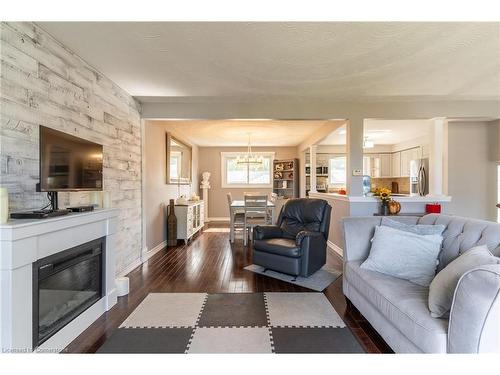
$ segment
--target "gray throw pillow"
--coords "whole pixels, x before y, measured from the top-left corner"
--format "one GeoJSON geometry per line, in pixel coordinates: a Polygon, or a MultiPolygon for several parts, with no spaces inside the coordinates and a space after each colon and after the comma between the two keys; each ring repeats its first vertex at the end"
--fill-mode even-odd
{"type": "Polygon", "coordinates": [[[438,234],[428,235],[420,235],[395,229],[387,226],[377,226],[375,229],[375,234],[372,240],[372,245],[368,258],[359,266],[363,269],[374,271],[410,281],[421,286],[428,286],[434,277],[437,264],[437,259],[441,248],[442,236],[438,234]]]}
{"type": "Polygon", "coordinates": [[[470,249],[463,253],[447,265],[444,269],[440,271],[432,281],[430,285],[428,302],[432,317],[437,318],[445,318],[449,316],[455,290],[459,280],[463,274],[479,266],[491,264],[500,264],[500,258],[493,256],[486,245],[482,245],[470,249]]]}
{"type": "Polygon", "coordinates": [[[437,234],[441,235],[446,227],[443,225],[426,225],[420,224],[414,225],[410,225],[397,221],[391,219],[386,217],[382,217],[381,225],[390,227],[396,229],[417,234],[422,235],[432,235],[437,234]]]}

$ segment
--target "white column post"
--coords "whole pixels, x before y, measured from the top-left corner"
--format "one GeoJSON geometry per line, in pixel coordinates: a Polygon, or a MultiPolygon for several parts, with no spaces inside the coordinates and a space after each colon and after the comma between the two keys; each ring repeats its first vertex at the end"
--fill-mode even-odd
{"type": "Polygon", "coordinates": [[[314,192],[313,193],[317,192],[317,179],[316,172],[317,160],[316,162],[317,154],[316,156],[317,150],[317,146],[315,145],[311,145],[309,149],[310,153],[310,192],[314,192]]]}
{"type": "Polygon", "coordinates": [[[209,215],[208,217],[209,211],[209,201],[208,192],[210,188],[210,184],[209,180],[210,176],[210,172],[206,172],[202,173],[202,180],[200,188],[202,189],[202,195],[204,203],[204,221],[205,223],[209,222],[209,215]]]}
{"type": "Polygon", "coordinates": [[[363,194],[362,176],[363,172],[363,139],[364,135],[363,118],[350,118],[347,124],[346,140],[347,148],[347,191],[349,196],[362,196],[363,194]]]}
{"type": "Polygon", "coordinates": [[[431,120],[433,123],[431,129],[430,145],[429,168],[429,195],[435,197],[441,197],[445,195],[447,190],[447,171],[448,127],[448,121],[444,118],[435,118],[431,120]]]}

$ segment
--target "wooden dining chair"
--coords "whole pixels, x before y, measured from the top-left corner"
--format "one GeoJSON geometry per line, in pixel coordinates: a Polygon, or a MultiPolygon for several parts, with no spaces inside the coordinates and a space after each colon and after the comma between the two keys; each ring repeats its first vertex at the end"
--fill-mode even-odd
{"type": "Polygon", "coordinates": [[[235,238],[236,232],[241,232],[243,236],[245,235],[244,224],[244,210],[232,210],[231,208],[233,201],[232,196],[230,192],[227,193],[228,206],[229,212],[232,217],[230,231],[230,242],[233,243],[235,238]]]}
{"type": "Polygon", "coordinates": [[[268,195],[258,195],[252,194],[250,195],[244,195],[244,245],[246,246],[248,242],[248,239],[251,235],[253,228],[258,225],[270,224],[271,220],[269,213],[268,200],[268,195]]]}

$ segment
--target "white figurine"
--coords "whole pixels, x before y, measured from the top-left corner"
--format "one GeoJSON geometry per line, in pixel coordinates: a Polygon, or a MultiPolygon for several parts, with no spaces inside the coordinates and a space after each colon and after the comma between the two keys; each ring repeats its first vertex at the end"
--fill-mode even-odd
{"type": "Polygon", "coordinates": [[[208,172],[203,172],[202,175],[201,188],[204,189],[208,189],[210,188],[210,184],[209,179],[211,175],[211,173],[207,171],[208,172]]]}

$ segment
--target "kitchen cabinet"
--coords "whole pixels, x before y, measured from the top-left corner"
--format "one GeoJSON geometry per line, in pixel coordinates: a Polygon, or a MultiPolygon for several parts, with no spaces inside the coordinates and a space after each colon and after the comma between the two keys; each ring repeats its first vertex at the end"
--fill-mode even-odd
{"type": "Polygon", "coordinates": [[[365,154],[363,157],[363,174],[371,176],[372,178],[391,177],[391,154],[365,154]]]}
{"type": "Polygon", "coordinates": [[[417,160],[421,158],[421,150],[420,146],[415,148],[409,149],[402,151],[401,152],[401,177],[409,177],[410,175],[410,162],[413,160],[417,160]]]}
{"type": "Polygon", "coordinates": [[[392,176],[391,169],[392,165],[391,154],[380,154],[380,177],[390,177],[392,176]]]}
{"type": "Polygon", "coordinates": [[[396,152],[391,154],[392,173],[392,177],[400,177],[401,175],[401,152],[396,152]]]}

